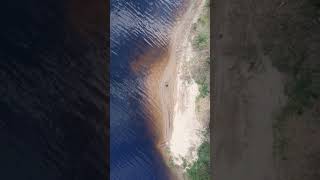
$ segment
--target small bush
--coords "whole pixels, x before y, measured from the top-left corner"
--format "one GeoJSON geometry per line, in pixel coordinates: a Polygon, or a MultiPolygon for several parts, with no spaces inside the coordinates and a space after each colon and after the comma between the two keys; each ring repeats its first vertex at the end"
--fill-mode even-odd
{"type": "Polygon", "coordinates": [[[208,141],[204,141],[200,146],[198,150],[198,157],[197,161],[192,164],[187,170],[187,174],[190,180],[209,180],[210,178],[210,145],[208,141]]]}
{"type": "Polygon", "coordinates": [[[208,84],[204,83],[200,84],[199,88],[199,92],[200,92],[199,96],[202,98],[206,97],[209,93],[209,89],[208,84]]]}
{"type": "Polygon", "coordinates": [[[208,35],[205,33],[199,33],[195,38],[194,42],[194,46],[199,49],[202,49],[207,46],[208,42],[208,35]]]}
{"type": "Polygon", "coordinates": [[[296,113],[301,114],[304,110],[307,107],[311,105],[312,99],[312,95],[313,93],[311,87],[312,83],[310,78],[306,76],[304,77],[299,77],[294,79],[294,82],[290,82],[287,86],[286,90],[286,94],[287,94],[289,98],[289,102],[288,105],[291,106],[292,110],[296,113]]]}

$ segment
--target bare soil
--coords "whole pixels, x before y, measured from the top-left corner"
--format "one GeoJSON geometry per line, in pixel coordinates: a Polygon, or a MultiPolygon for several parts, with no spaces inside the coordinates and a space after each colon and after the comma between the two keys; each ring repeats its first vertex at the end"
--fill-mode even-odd
{"type": "MultiPolygon", "coordinates": [[[[319,129],[319,101],[316,93],[312,95],[315,103],[296,114],[285,117],[285,121],[280,135],[285,137],[285,159],[273,152],[277,151],[273,145],[279,141],[274,135],[276,130],[273,126],[276,120],[275,115],[287,105],[290,98],[287,93],[285,86],[297,71],[305,70],[311,72],[312,83],[311,90],[316,87],[316,83],[319,79],[314,72],[319,72],[319,51],[314,51],[320,47],[319,32],[320,28],[319,13],[319,3],[311,0],[302,1],[296,0],[269,0],[253,1],[231,0],[214,0],[212,4],[212,54],[214,58],[212,88],[212,108],[213,120],[211,124],[212,169],[213,175],[212,179],[236,180],[313,180],[320,179],[320,162],[319,158],[320,146],[318,141],[320,133],[319,129]],[[295,66],[285,66],[288,64],[295,66]]],[[[299,97],[304,98],[310,96],[309,92],[305,92],[299,97]]]]}
{"type": "Polygon", "coordinates": [[[273,136],[272,132],[273,114],[284,103],[282,75],[272,66],[269,57],[264,55],[261,41],[255,28],[253,19],[255,15],[252,12],[256,4],[250,1],[241,1],[237,0],[223,1],[216,0],[213,4],[213,22],[212,26],[213,32],[213,52],[210,53],[214,56],[213,65],[213,84],[212,100],[213,118],[211,136],[212,162],[213,172],[212,179],[235,180],[270,180],[275,179],[275,169],[273,157],[273,136]]]}

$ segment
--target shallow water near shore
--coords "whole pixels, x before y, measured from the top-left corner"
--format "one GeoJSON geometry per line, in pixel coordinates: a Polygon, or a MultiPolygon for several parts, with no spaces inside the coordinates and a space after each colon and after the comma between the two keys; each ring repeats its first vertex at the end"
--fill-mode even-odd
{"type": "Polygon", "coordinates": [[[155,135],[150,129],[150,122],[152,118],[144,108],[148,108],[145,103],[147,96],[144,81],[144,77],[147,72],[144,68],[148,68],[148,64],[155,63],[151,61],[161,60],[159,57],[165,50],[169,42],[169,35],[170,31],[173,27],[178,12],[184,6],[185,0],[145,0],[129,1],[111,0],[111,37],[110,88],[110,167],[111,179],[169,179],[170,174],[161,155],[156,146],[155,135]],[[143,56],[152,50],[152,56],[143,56]]]}

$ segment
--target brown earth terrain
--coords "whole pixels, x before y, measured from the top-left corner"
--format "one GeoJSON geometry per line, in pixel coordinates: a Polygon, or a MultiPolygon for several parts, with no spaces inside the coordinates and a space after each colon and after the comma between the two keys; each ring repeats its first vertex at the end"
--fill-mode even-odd
{"type": "Polygon", "coordinates": [[[212,51],[213,64],[211,72],[213,72],[211,108],[212,117],[211,126],[211,133],[212,179],[227,180],[312,180],[320,179],[320,145],[318,141],[320,133],[319,95],[320,91],[319,84],[320,31],[320,1],[310,0],[301,1],[297,0],[252,0],[248,1],[236,0],[214,0],[211,7],[212,51]]]}

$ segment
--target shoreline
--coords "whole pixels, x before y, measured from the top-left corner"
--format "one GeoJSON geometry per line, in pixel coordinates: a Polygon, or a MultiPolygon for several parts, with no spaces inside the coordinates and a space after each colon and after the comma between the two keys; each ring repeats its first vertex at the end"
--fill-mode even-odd
{"type": "Polygon", "coordinates": [[[200,15],[199,10],[202,7],[204,0],[201,0],[196,2],[187,2],[191,4],[189,4],[187,10],[184,14],[183,17],[177,20],[177,23],[171,36],[171,40],[168,52],[169,54],[168,61],[163,71],[161,79],[159,83],[159,93],[161,104],[162,116],[163,114],[162,120],[165,124],[163,129],[164,133],[163,138],[165,140],[170,140],[172,133],[174,115],[177,113],[174,111],[177,99],[176,95],[177,93],[177,88],[178,68],[181,62],[181,60],[184,56],[186,52],[186,48],[189,42],[189,35],[193,24],[195,19],[200,15]],[[195,13],[198,13],[196,16],[195,13]]]}
{"type": "MultiPolygon", "coordinates": [[[[188,7],[181,17],[177,18],[176,23],[170,36],[170,40],[168,48],[164,55],[161,57],[150,66],[148,74],[145,80],[145,85],[147,90],[148,98],[146,105],[149,114],[153,120],[151,123],[151,130],[156,137],[156,146],[163,157],[168,166],[170,171],[176,171],[172,173],[176,178],[174,179],[184,179],[181,166],[174,169],[169,167],[170,160],[173,156],[172,151],[172,137],[174,126],[175,125],[177,129],[177,118],[180,110],[179,106],[184,103],[185,98],[181,98],[181,81],[180,77],[181,66],[183,59],[190,59],[192,55],[191,39],[190,38],[192,26],[200,16],[202,8],[203,8],[206,0],[200,0],[195,2],[186,2],[188,7]]],[[[191,121],[197,121],[196,114],[195,99],[198,94],[198,89],[197,84],[193,82],[191,93],[191,97],[194,102],[191,108],[191,121]]],[[[191,128],[192,132],[194,131],[194,127],[190,126],[186,128],[191,128]]],[[[180,139],[184,132],[180,130],[180,139]]],[[[199,139],[201,135],[193,135],[199,139]]],[[[202,143],[201,142],[197,142],[198,146],[202,143]]],[[[182,113],[184,118],[186,115],[182,113]]],[[[180,119],[181,117],[181,111],[180,113],[180,119]]]]}
{"type": "Polygon", "coordinates": [[[162,120],[166,123],[165,130],[168,134],[165,134],[165,138],[170,140],[172,135],[174,117],[177,113],[177,90],[180,71],[179,71],[183,62],[184,58],[191,58],[190,51],[192,51],[189,44],[190,42],[189,36],[190,37],[192,25],[194,24],[195,20],[197,20],[201,12],[201,8],[203,7],[205,0],[201,0],[194,2],[190,2],[189,6],[183,17],[178,21],[176,28],[172,35],[171,39],[170,56],[169,61],[165,68],[159,87],[161,97],[162,113],[168,116],[162,120]],[[169,87],[165,87],[167,83],[169,87]]]}

